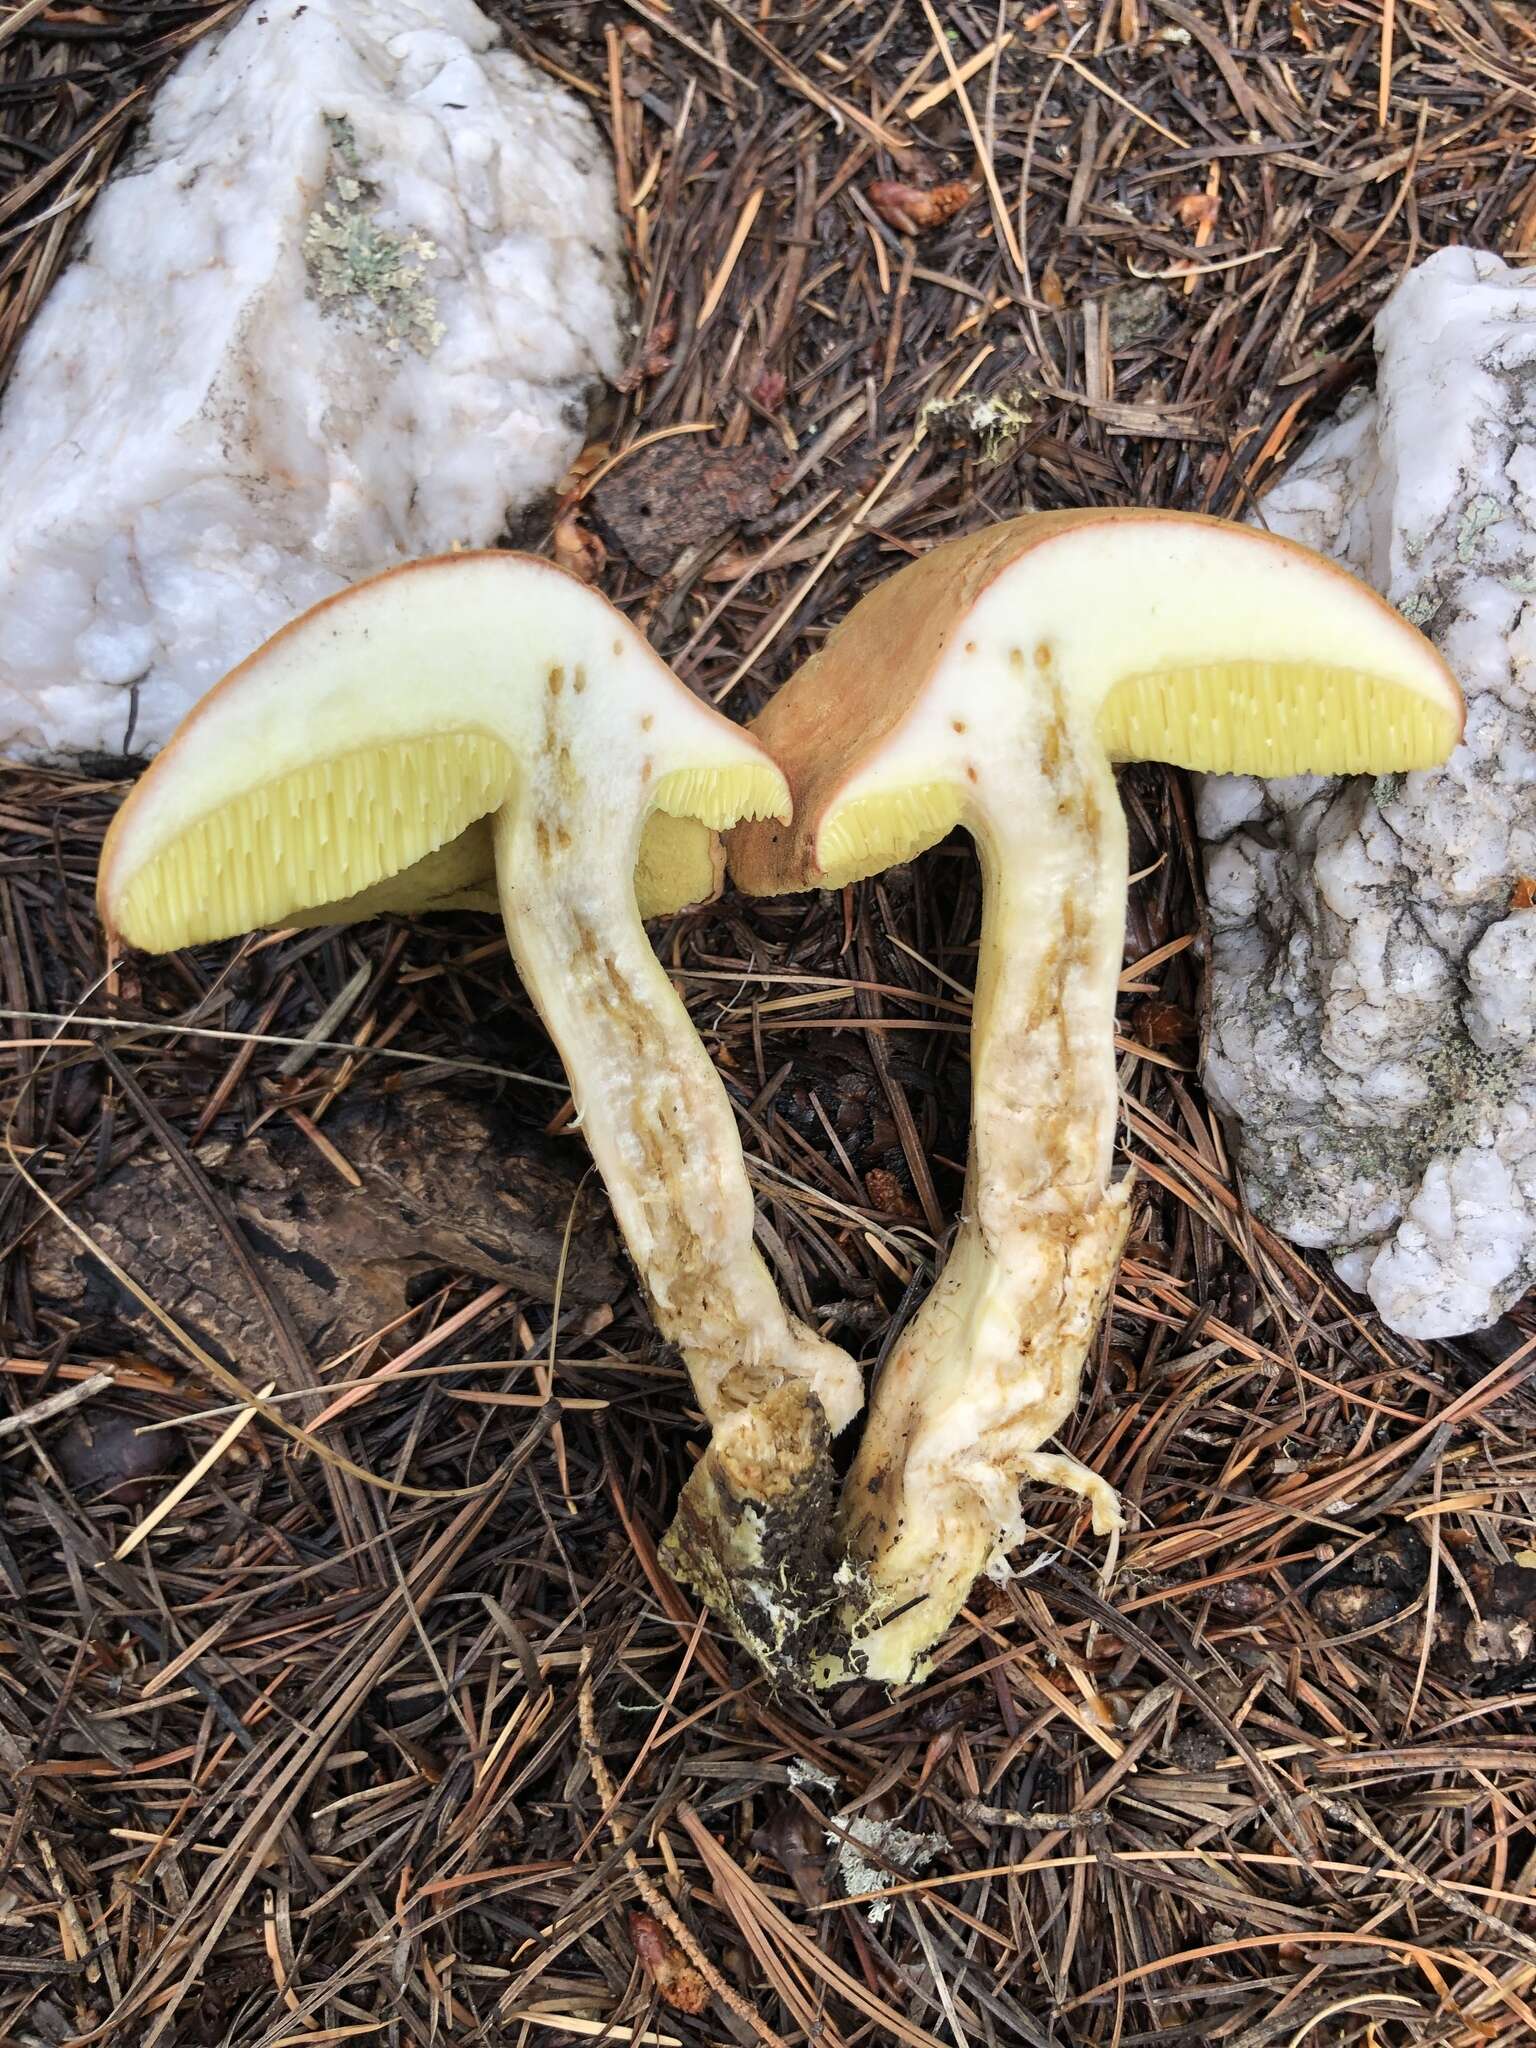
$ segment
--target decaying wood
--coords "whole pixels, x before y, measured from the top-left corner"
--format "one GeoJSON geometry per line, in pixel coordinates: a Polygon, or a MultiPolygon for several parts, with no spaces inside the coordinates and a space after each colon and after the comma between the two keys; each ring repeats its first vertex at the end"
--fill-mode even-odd
{"type": "MultiPolygon", "coordinates": [[[[621,1285],[615,1243],[600,1190],[581,1185],[584,1158],[511,1130],[506,1119],[462,1093],[423,1087],[344,1101],[327,1121],[325,1134],[360,1180],[355,1187],[297,1129],[279,1117],[247,1140],[214,1139],[197,1148],[196,1163],[237,1223],[262,1282],[274,1291],[313,1356],[335,1355],[400,1317],[434,1274],[470,1272],[545,1302],[553,1298],[568,1218],[573,1218],[562,1296],[570,1305],[606,1302],[621,1285]]],[[[71,1212],[93,1240],[171,1315],[225,1363],[255,1374],[270,1345],[251,1285],[209,1209],[191,1198],[185,1181],[161,1152],[134,1159],[93,1190],[71,1212]]],[[[155,1321],[63,1224],[50,1219],[40,1228],[32,1255],[31,1282],[41,1309],[69,1319],[83,1339],[101,1343],[123,1328],[152,1348],[164,1338],[155,1321]]]]}

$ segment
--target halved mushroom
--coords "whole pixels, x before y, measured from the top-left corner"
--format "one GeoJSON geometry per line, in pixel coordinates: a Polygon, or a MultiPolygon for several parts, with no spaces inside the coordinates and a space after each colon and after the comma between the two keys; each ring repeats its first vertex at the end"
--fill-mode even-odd
{"type": "MultiPolygon", "coordinates": [[[[479,818],[445,844],[379,882],[346,897],[295,911],[287,921],[296,928],[360,922],[383,914],[416,915],[465,910],[499,913],[492,818],[479,818]]],[[[634,878],[637,905],[642,919],[659,918],[717,895],[725,872],[719,833],[696,819],[655,810],[644,819],[634,878]]]]}
{"type": "Polygon", "coordinates": [[[1020,1481],[1057,1483],[1087,1498],[1098,1535],[1121,1526],[1117,1496],[1102,1478],[1044,1445],[1069,1414],[1127,1228],[1129,1176],[1110,1186],[1117,1103],[1113,1034],[1127,882],[1127,837],[1110,762],[1134,759],[1254,774],[1412,770],[1444,761],[1461,735],[1462,703],[1454,680],[1428,643],[1375,594],[1317,556],[1256,531],[1192,516],[1133,511],[1033,516],[942,545],[873,591],[770,703],[751,728],[789,776],[794,822],[746,822],[727,837],[734,879],[752,893],[838,886],[913,856],[962,824],[977,840],[985,903],[973,1009],[971,1146],[963,1214],[945,1269],[884,1368],[842,1501],[841,1531],[866,1583],[845,1613],[854,1651],[827,1670],[906,1680],[953,1618],[976,1575],[1018,1539],[1020,1481]]]}
{"type": "Polygon", "coordinates": [[[324,905],[340,917],[482,899],[490,872],[516,965],[564,1060],[583,1129],[662,1333],[680,1348],[705,1415],[725,1443],[769,1394],[792,1381],[835,1432],[858,1410],[863,1392],[855,1363],[785,1311],[753,1242],[754,1209],[736,1125],[722,1085],[642,928],[636,866],[651,915],[710,894],[719,867],[714,832],[743,817],[789,814],[784,778],[758,743],[694,697],[616,609],[563,571],[532,557],[490,552],[425,560],[385,574],[318,605],[275,636],[196,707],[123,805],[103,848],[98,903],[110,935],[162,951],[298,919],[324,905]]]}

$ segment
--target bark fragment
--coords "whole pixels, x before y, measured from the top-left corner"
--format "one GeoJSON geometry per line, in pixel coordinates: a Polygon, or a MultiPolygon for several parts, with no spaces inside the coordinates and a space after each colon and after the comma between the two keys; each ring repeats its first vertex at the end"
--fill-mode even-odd
{"type": "MultiPolygon", "coordinates": [[[[562,1295],[572,1305],[607,1301],[622,1285],[601,1192],[578,1189],[583,1160],[509,1128],[495,1110],[435,1087],[344,1100],[325,1121],[324,1132],[362,1179],[355,1189],[290,1125],[278,1118],[244,1141],[215,1140],[197,1150],[213,1196],[240,1228],[261,1277],[316,1354],[343,1350],[407,1309],[413,1282],[439,1270],[485,1276],[544,1301],[552,1297],[568,1215],[577,1202],[562,1295]]],[[[269,1352],[269,1335],[247,1281],[207,1207],[192,1200],[182,1175],[158,1152],[126,1164],[74,1207],[73,1217],[158,1303],[234,1369],[257,1368],[269,1352]]],[[[31,1277],[41,1305],[85,1325],[127,1330],[141,1343],[157,1344],[159,1328],[64,1226],[49,1219],[33,1244],[31,1277]]]]}
{"type": "Polygon", "coordinates": [[[685,549],[721,540],[743,525],[768,515],[775,503],[772,482],[784,466],[782,452],[766,442],[727,449],[713,449],[691,436],[659,443],[624,462],[591,492],[590,503],[600,525],[638,568],[653,576],[665,573],[685,549]]]}

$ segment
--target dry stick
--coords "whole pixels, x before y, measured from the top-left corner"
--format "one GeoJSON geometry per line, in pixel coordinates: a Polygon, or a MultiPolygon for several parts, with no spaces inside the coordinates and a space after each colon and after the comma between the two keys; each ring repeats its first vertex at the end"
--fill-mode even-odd
{"type": "Polygon", "coordinates": [[[551,1426],[551,1435],[561,1489],[569,1514],[576,1515],[577,1507],[571,1496],[567,1454],[563,1425],[558,1415],[565,1405],[554,1401],[554,1377],[557,1365],[562,1303],[570,1249],[578,1207],[586,1184],[595,1167],[589,1164],[572,1195],[564,1229],[553,1291],[547,1363],[534,1363],[535,1384],[546,1405],[554,1402],[557,1415],[551,1426]]]}
{"type": "Polygon", "coordinates": [[[708,288],[695,322],[695,332],[702,330],[716,311],[727,288],[743,247],[763,201],[767,187],[759,186],[749,195],[743,207],[724,256],[708,288]]]}
{"type": "Polygon", "coordinates": [[[1530,1958],[1536,1961],[1536,1938],[1489,1913],[1470,1894],[1478,1888],[1448,1884],[1410,1862],[1385,1837],[1361,1807],[1350,1801],[1328,1797],[1320,1802],[1331,1817],[1358,1832],[1384,1857],[1404,1879],[1418,1883],[1450,1909],[1465,1915],[1502,1940],[1513,1943],[1530,1958]]]}
{"type": "MultiPolygon", "coordinates": [[[[640,1773],[654,1748],[669,1737],[661,1734],[662,1720],[667,1713],[675,1710],[676,1699],[690,1671],[707,1623],[707,1610],[701,1610],[690,1637],[644,1741],[621,1782],[604,1802],[603,1811],[583,1836],[575,1852],[576,1857],[584,1856],[603,1827],[612,1829],[619,1803],[640,1773]]],[[[670,1732],[675,1735],[717,1704],[707,1701],[705,1707],[679,1721],[670,1732]]]]}
{"type": "Polygon", "coordinates": [[[610,113],[618,202],[621,212],[632,213],[634,204],[633,187],[625,127],[625,105],[622,75],[622,45],[619,28],[610,23],[604,30],[607,48],[610,113]]]}
{"type": "MultiPolygon", "coordinates": [[[[13,1415],[0,1417],[0,1438],[23,1429],[32,1428],[84,1403],[94,1395],[118,1383],[116,1375],[105,1371],[94,1371],[82,1380],[42,1399],[13,1415]]],[[[0,1369],[12,1369],[23,1361],[0,1360],[0,1369]]]]}
{"type": "MultiPolygon", "coordinates": [[[[635,1852],[627,1846],[629,1827],[618,1811],[609,1811],[608,1829],[640,1894],[650,1910],[673,1937],[713,1993],[770,2048],[788,2048],[782,2037],[764,2022],[747,2000],[720,1974],[672,1905],[643,1869],[635,1852]]],[[[583,1674],[578,1693],[578,1716],[584,1750],[605,1812],[616,1807],[617,1789],[600,1747],[590,1675],[583,1674]]]]}
{"type": "Polygon", "coordinates": [[[205,1136],[242,1079],[254,1057],[260,1034],[265,1032],[275,1018],[291,986],[292,975],[284,975],[257,1020],[256,1031],[236,1052],[202,1109],[188,1141],[194,1148],[205,1136]]]}
{"type": "Polygon", "coordinates": [[[1382,17],[1377,114],[1378,127],[1387,127],[1392,84],[1392,71],[1396,0],[1382,0],[1382,17]]]}
{"type": "MultiPolygon", "coordinates": [[[[915,120],[930,111],[969,80],[1015,41],[1014,31],[1006,31],[985,44],[956,69],[950,59],[950,76],[909,103],[905,110],[908,119],[915,120]]],[[[937,53],[948,58],[947,39],[941,38],[937,53]]]]}
{"type": "MultiPolygon", "coordinates": [[[[118,1561],[125,1559],[167,1518],[233,1444],[260,1411],[256,1405],[247,1405],[226,1427],[196,1462],[169,1490],[144,1519],[135,1526],[113,1554],[118,1561]]],[[[256,1395],[257,1402],[266,1400],[275,1391],[275,1382],[267,1382],[256,1395]]]]}
{"type": "Polygon", "coordinates": [[[1094,73],[1076,57],[1063,56],[1061,60],[1087,83],[1151,129],[1182,150],[1192,146],[1181,137],[1139,109],[1128,99],[1094,73]]]}
{"type": "MultiPolygon", "coordinates": [[[[174,1392],[175,1379],[141,1360],[126,1364],[114,1360],[106,1370],[107,1381],[114,1387],[157,1393],[174,1392]]],[[[89,1365],[65,1363],[56,1365],[49,1360],[0,1355],[0,1372],[31,1377],[47,1376],[71,1383],[95,1379],[97,1370],[89,1365]]]]}
{"type": "Polygon", "coordinates": [[[73,182],[63,195],[44,211],[0,233],[0,247],[31,234],[41,225],[65,215],[81,204],[86,196],[83,185],[73,182]]]}
{"type": "MultiPolygon", "coordinates": [[[[1411,1738],[1413,1723],[1426,1677],[1430,1653],[1434,1640],[1438,1608],[1442,1536],[1440,1515],[1436,1512],[1431,1520],[1429,1532],[1430,1546],[1429,1566],[1424,1595],[1425,1605],[1423,1626],[1414,1680],[1403,1718],[1402,1735],[1405,1740],[1411,1738]]],[[[1440,1503],[1444,1468],[1442,1459],[1435,1457],[1433,1473],[1433,1502],[1440,1503]]]]}
{"type": "Polygon", "coordinates": [[[349,978],[335,998],[329,1003],[316,1020],[311,1031],[304,1034],[305,1042],[289,1051],[278,1065],[277,1072],[280,1077],[290,1079],[298,1077],[311,1062],[319,1048],[343,1022],[370,981],[374,971],[372,961],[365,961],[349,978]]]}
{"type": "Polygon", "coordinates": [[[370,1398],[379,1385],[408,1372],[418,1359],[460,1331],[510,1291],[508,1283],[493,1283],[462,1308],[410,1346],[395,1359],[387,1361],[371,1374],[355,1381],[309,1421],[308,1428],[314,1433],[349,1409],[370,1398]]]}

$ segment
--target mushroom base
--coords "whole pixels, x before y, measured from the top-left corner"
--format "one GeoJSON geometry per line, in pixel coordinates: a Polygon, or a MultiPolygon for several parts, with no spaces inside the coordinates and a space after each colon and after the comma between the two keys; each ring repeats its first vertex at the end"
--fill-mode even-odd
{"type": "Polygon", "coordinates": [[[1040,1448],[1069,1416],[1127,1232],[1129,1178],[1074,1211],[1017,1233],[1006,1251],[991,1249],[972,1223],[963,1227],[941,1280],[888,1361],[842,1501],[839,1533],[860,1583],[858,1594],[840,1607],[846,1654],[822,1667],[820,1684],[862,1675],[898,1684],[922,1675],[926,1655],[953,1622],[976,1579],[1022,1539],[1018,1489],[1026,1481],[1064,1488],[1089,1502],[1097,1536],[1122,1527],[1118,1498],[1105,1480],[1068,1455],[1040,1448]]]}
{"type": "Polygon", "coordinates": [[[828,1643],[844,1625],[838,1617],[855,1575],[838,1561],[829,1427],[821,1402],[804,1382],[793,1380],[721,1424],[680,1496],[677,1515],[661,1546],[661,1562],[704,1601],[773,1678],[802,1688],[816,1682],[828,1643]]]}

